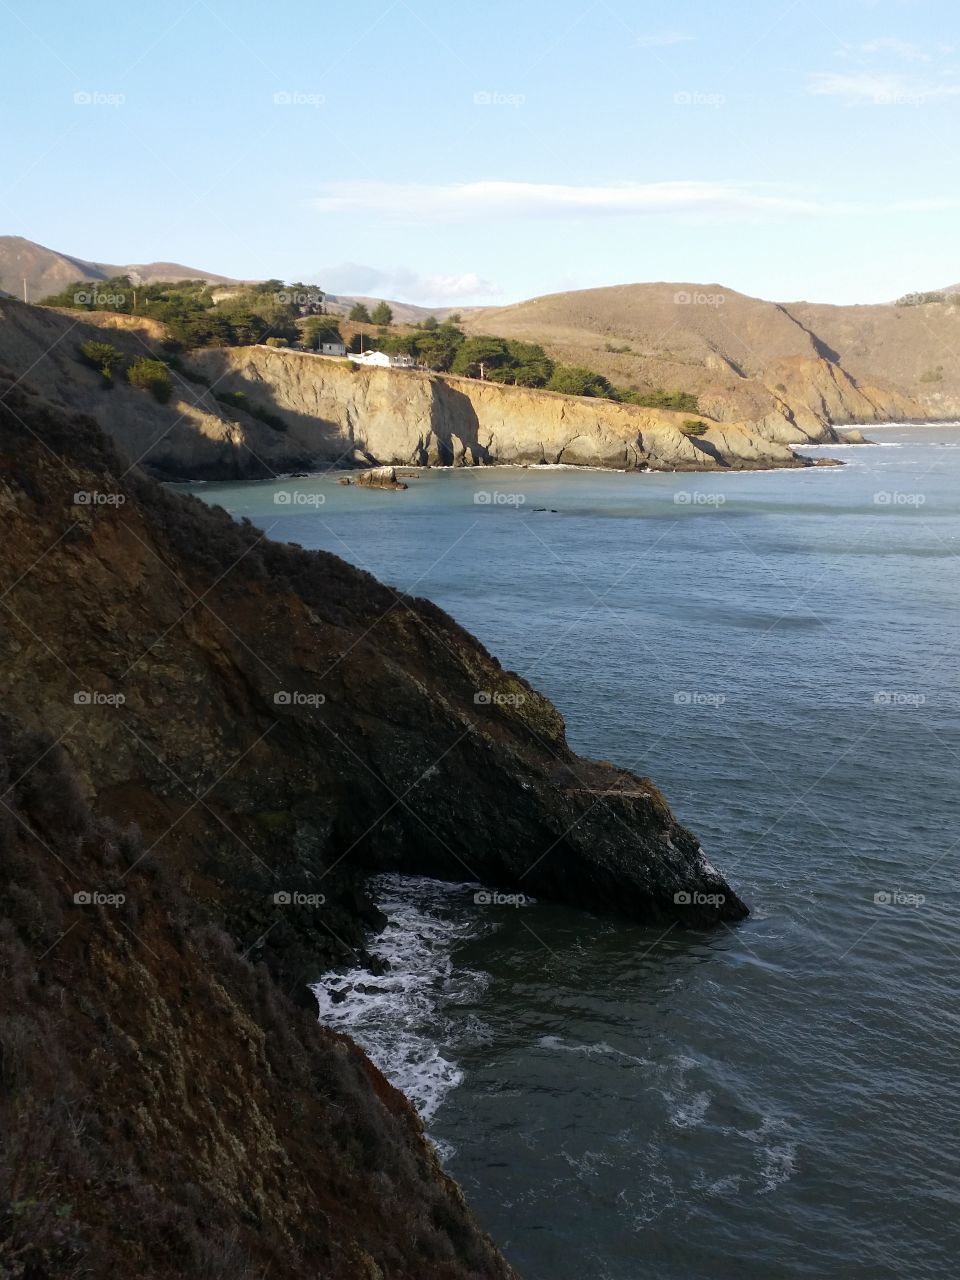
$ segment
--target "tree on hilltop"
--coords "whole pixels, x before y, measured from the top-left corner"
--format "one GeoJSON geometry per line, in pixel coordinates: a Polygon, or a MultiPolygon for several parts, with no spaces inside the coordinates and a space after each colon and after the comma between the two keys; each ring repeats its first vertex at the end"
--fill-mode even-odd
{"type": "Polygon", "coordinates": [[[370,322],[377,325],[386,326],[391,325],[393,318],[393,312],[386,302],[380,301],[369,316],[370,322]]]}

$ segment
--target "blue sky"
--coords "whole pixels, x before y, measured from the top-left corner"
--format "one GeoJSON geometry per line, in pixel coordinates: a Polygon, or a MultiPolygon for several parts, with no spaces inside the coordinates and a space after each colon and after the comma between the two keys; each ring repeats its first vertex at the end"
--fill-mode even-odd
{"type": "Polygon", "coordinates": [[[658,5],[620,0],[368,0],[362,4],[172,0],[160,7],[104,0],[0,0],[4,76],[0,86],[0,229],[82,257],[121,263],[166,259],[239,277],[302,279],[331,289],[441,305],[506,302],[562,289],[651,280],[713,283],[780,300],[876,301],[960,281],[960,17],[954,0],[766,0],[727,5],[697,0],[658,5]]]}

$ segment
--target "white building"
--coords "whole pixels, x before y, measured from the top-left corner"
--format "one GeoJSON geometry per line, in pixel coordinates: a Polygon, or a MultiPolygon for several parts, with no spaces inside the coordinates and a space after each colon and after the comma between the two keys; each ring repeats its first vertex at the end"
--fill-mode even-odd
{"type": "Polygon", "coordinates": [[[370,351],[360,354],[351,354],[349,358],[354,362],[362,365],[387,368],[414,368],[416,364],[414,357],[407,355],[392,356],[380,351],[370,351]]]}
{"type": "Polygon", "coordinates": [[[343,342],[337,341],[320,342],[318,349],[320,354],[327,356],[345,357],[347,353],[346,345],[343,342]]]}

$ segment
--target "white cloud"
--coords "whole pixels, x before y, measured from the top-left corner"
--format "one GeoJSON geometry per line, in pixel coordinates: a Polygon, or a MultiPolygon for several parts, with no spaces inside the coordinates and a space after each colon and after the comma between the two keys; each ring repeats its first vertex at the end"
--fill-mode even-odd
{"type": "Polygon", "coordinates": [[[593,185],[533,183],[489,180],[450,184],[363,182],[328,183],[323,194],[309,202],[316,210],[327,214],[368,213],[378,217],[410,221],[562,215],[638,215],[689,214],[711,217],[728,217],[732,215],[801,214],[818,211],[815,203],[765,184],[687,181],[593,185]]]}
{"type": "Polygon", "coordinates": [[[926,102],[960,95],[960,86],[941,82],[915,80],[896,73],[879,73],[861,72],[846,74],[817,72],[811,74],[808,84],[808,92],[814,95],[840,97],[848,101],[871,102],[878,105],[898,104],[921,105],[926,102]]]}
{"type": "Polygon", "coordinates": [[[861,51],[865,54],[870,55],[888,53],[908,61],[930,62],[933,58],[919,46],[913,43],[894,37],[880,37],[861,45],[861,51]]]}
{"type": "Polygon", "coordinates": [[[656,33],[642,34],[637,37],[637,44],[642,47],[659,47],[694,41],[695,37],[684,32],[672,30],[656,33]]]}
{"type": "Polygon", "coordinates": [[[470,304],[497,298],[501,295],[501,288],[474,272],[450,275],[438,274],[422,274],[405,267],[383,268],[353,263],[345,263],[325,268],[313,274],[328,291],[338,294],[383,297],[425,305],[440,305],[470,304]]]}

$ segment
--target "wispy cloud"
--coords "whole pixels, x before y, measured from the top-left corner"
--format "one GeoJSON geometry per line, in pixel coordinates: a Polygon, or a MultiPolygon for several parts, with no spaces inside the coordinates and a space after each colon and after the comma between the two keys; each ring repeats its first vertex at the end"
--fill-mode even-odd
{"type": "Polygon", "coordinates": [[[453,184],[428,184],[373,182],[339,182],[328,184],[320,195],[309,203],[323,213],[368,213],[396,220],[435,220],[563,215],[573,216],[687,214],[718,217],[737,215],[803,214],[817,211],[817,205],[795,194],[764,184],[688,181],[594,185],[554,184],[488,180],[453,184]]]}
{"type": "Polygon", "coordinates": [[[637,44],[641,47],[661,47],[691,42],[696,38],[688,33],[676,30],[668,30],[663,32],[642,34],[637,37],[637,44]]]}
{"type": "MultiPolygon", "coordinates": [[[[484,181],[445,185],[362,182],[328,184],[324,194],[310,202],[315,209],[327,214],[369,215],[381,223],[389,220],[416,223],[533,218],[687,217],[698,222],[742,220],[747,222],[786,217],[875,217],[890,214],[922,214],[960,209],[960,197],[931,194],[896,200],[832,200],[815,193],[763,183],[685,181],[644,184],[628,183],[605,186],[484,181]]],[[[332,291],[398,297],[433,305],[477,302],[499,295],[500,288],[471,271],[458,275],[423,275],[405,268],[383,269],[343,263],[316,276],[332,291]]]]}
{"type": "Polygon", "coordinates": [[[868,55],[889,54],[907,61],[916,62],[931,62],[933,55],[914,43],[895,37],[881,37],[869,41],[860,46],[861,52],[868,55]]]}
{"type": "Polygon", "coordinates": [[[940,81],[916,79],[896,73],[876,73],[865,71],[849,73],[816,72],[811,74],[808,83],[808,92],[817,96],[839,97],[851,102],[872,103],[876,105],[921,105],[926,102],[960,95],[960,85],[940,81]]]}
{"type": "Polygon", "coordinates": [[[406,267],[383,268],[353,263],[343,263],[311,273],[329,292],[404,300],[428,306],[476,303],[498,298],[502,295],[501,289],[475,272],[456,274],[423,274],[406,267]]]}

